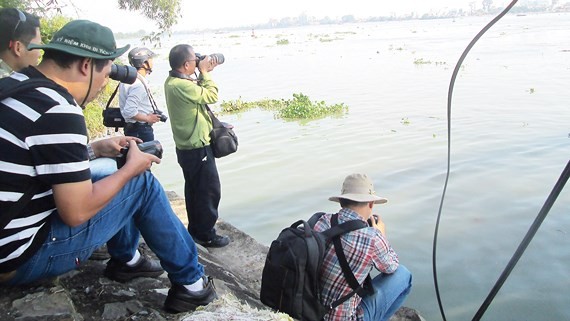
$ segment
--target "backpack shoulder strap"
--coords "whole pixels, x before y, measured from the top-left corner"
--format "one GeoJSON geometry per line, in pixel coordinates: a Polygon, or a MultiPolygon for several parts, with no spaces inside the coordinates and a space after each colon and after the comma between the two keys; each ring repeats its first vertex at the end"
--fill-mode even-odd
{"type": "Polygon", "coordinates": [[[56,89],[59,85],[47,79],[37,78],[31,78],[19,82],[11,86],[4,86],[0,92],[0,101],[12,96],[20,92],[33,89],[40,87],[44,87],[54,89],[56,89]]]}
{"type": "MultiPolygon", "coordinates": [[[[350,287],[353,291],[335,301],[331,304],[330,309],[334,309],[335,308],[347,300],[355,294],[357,294],[362,297],[370,293],[371,287],[366,285],[371,285],[371,280],[370,275],[368,275],[363,285],[360,285],[349,265],[343,250],[340,235],[341,233],[332,237],[335,250],[337,256],[342,270],[346,280],[350,287]]],[[[341,230],[348,229],[352,229],[350,231],[369,226],[365,222],[358,220],[359,221],[354,220],[343,223],[339,225],[338,222],[338,214],[336,214],[331,217],[331,224],[332,228],[328,231],[338,228],[341,230]],[[355,222],[352,224],[347,224],[347,223],[355,222]]]]}
{"type": "MultiPolygon", "coordinates": [[[[0,101],[12,96],[20,92],[33,89],[40,87],[43,87],[55,89],[58,85],[53,82],[46,79],[36,78],[31,78],[18,82],[12,86],[4,87],[0,92],[0,101]]],[[[37,185],[32,184],[20,198],[17,202],[12,205],[9,209],[2,217],[0,221],[0,228],[4,228],[31,200],[33,196],[39,188],[37,185]]]]}

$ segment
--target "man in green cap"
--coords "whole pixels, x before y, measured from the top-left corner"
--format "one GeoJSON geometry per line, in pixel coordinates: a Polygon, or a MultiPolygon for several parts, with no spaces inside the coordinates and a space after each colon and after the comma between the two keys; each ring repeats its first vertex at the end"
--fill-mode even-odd
{"type": "MultiPolygon", "coordinates": [[[[19,285],[62,274],[75,268],[88,258],[95,249],[106,243],[111,256],[104,273],[109,278],[123,283],[137,277],[157,277],[166,270],[172,285],[165,302],[165,308],[175,312],[190,311],[217,298],[212,279],[204,275],[204,268],[199,262],[195,244],[183,225],[174,213],[162,187],[148,169],[161,160],[154,155],[141,152],[136,145],[141,140],[133,137],[114,137],[88,143],[87,130],[81,107],[94,99],[107,83],[112,70],[112,61],[128,50],[129,46],[117,48],[112,31],[108,28],[87,20],[75,20],[65,25],[48,44],[30,44],[29,49],[41,49],[45,51],[42,61],[36,68],[31,66],[0,80],[0,111],[0,207],[0,285],[19,285]],[[117,170],[91,170],[90,163],[99,161],[114,164],[114,159],[124,147],[128,147],[125,165],[117,170]],[[160,259],[160,263],[141,255],[137,248],[140,234],[160,259]]],[[[103,165],[91,168],[107,168],[103,165]]]]}

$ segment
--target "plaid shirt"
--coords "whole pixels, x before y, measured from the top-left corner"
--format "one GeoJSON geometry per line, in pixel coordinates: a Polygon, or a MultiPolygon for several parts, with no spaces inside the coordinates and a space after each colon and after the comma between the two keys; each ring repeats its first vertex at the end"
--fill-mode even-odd
{"type": "MultiPolygon", "coordinates": [[[[371,227],[350,232],[341,236],[343,249],[348,262],[358,282],[362,284],[374,266],[381,273],[392,273],[398,268],[398,256],[380,231],[371,227]]],[[[332,243],[328,245],[321,272],[321,279],[323,303],[329,305],[336,300],[352,291],[345,279],[332,243]]],[[[361,299],[358,295],[354,295],[348,300],[326,315],[324,321],[330,321],[363,320],[363,310],[360,305],[361,299]]],[[[358,214],[348,208],[342,208],[339,213],[339,224],[351,220],[363,220],[358,214]]],[[[331,227],[330,221],[332,214],[324,214],[316,224],[314,230],[323,231],[331,227]]]]}

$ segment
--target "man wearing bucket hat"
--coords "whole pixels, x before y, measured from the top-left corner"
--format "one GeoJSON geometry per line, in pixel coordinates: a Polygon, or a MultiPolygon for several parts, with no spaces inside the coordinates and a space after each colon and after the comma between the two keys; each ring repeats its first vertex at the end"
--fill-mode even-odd
{"type": "Polygon", "coordinates": [[[111,257],[103,274],[111,279],[122,282],[138,277],[158,277],[165,269],[172,284],[165,302],[165,308],[177,312],[193,310],[197,305],[205,305],[217,298],[212,279],[204,275],[203,265],[199,264],[196,246],[183,225],[174,213],[161,185],[148,170],[153,162],[160,163],[159,157],[139,151],[136,143],[141,139],[130,137],[114,137],[89,143],[81,107],[95,98],[108,81],[113,60],[127,51],[129,46],[117,48],[112,31],[108,28],[87,20],[74,20],[55,33],[51,42],[44,45],[30,44],[28,49],[41,49],[45,51],[42,62],[36,67],[29,67],[0,80],[0,94],[30,81],[35,87],[19,91],[0,101],[1,116],[0,121],[0,241],[0,285],[19,285],[62,274],[75,268],[88,258],[95,249],[106,243],[111,257]],[[126,163],[121,169],[109,171],[90,170],[90,160],[113,162],[121,148],[129,146],[126,163]],[[160,263],[143,256],[136,250],[140,234],[160,259],[160,263]]]}
{"type": "MultiPolygon", "coordinates": [[[[363,284],[373,267],[381,273],[372,279],[372,286],[374,293],[362,297],[355,295],[327,314],[324,319],[328,321],[335,320],[388,320],[402,304],[411,289],[411,274],[404,266],[399,264],[398,257],[386,238],[385,225],[379,216],[373,215],[374,204],[385,204],[388,199],[375,195],[373,183],[366,174],[350,174],[344,181],[340,195],[330,197],[329,200],[340,203],[341,207],[338,218],[338,224],[353,220],[359,220],[368,221],[370,227],[352,231],[341,236],[344,253],[358,283],[363,284]]],[[[338,299],[352,292],[350,287],[344,276],[333,246],[327,248],[321,271],[321,279],[323,303],[327,306],[338,299]]],[[[323,231],[331,228],[331,220],[332,214],[324,214],[315,225],[314,230],[323,231]]]]}

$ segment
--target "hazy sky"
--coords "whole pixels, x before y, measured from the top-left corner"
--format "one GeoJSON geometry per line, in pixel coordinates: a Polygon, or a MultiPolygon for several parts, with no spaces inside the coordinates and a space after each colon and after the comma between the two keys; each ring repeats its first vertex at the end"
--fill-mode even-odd
{"type": "MultiPolygon", "coordinates": [[[[319,18],[327,17],[336,18],[351,14],[359,18],[374,16],[388,16],[394,13],[398,15],[413,12],[421,13],[436,12],[443,9],[458,8],[469,9],[469,3],[474,3],[480,8],[482,0],[394,0],[390,1],[356,0],[345,1],[337,0],[214,0],[207,1],[199,0],[182,0],[182,18],[173,30],[186,30],[200,28],[210,28],[236,26],[264,23],[271,19],[279,19],[285,17],[296,17],[302,13],[319,18]]],[[[109,27],[117,32],[123,32],[136,31],[141,29],[152,30],[156,28],[152,21],[147,20],[137,13],[118,9],[118,0],[70,0],[78,8],[77,13],[71,11],[65,12],[75,18],[89,19],[109,27]]],[[[510,2],[506,0],[494,0],[493,5],[498,6],[504,6],[510,2]]]]}

